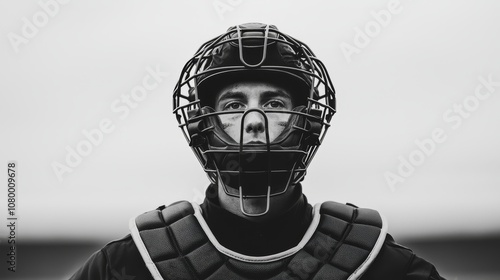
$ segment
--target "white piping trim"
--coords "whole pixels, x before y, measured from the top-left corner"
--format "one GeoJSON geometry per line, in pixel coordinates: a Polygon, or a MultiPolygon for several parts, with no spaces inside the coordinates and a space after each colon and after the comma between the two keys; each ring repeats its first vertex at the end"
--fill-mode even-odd
{"type": "Polygon", "coordinates": [[[164,280],[158,270],[156,266],[152,260],[141,237],[140,236],[137,226],[135,222],[135,217],[130,219],[129,224],[129,230],[130,228],[132,238],[145,263],[153,278],[153,279],[158,280],[164,280]]]}
{"type": "Polygon", "coordinates": [[[388,224],[385,218],[381,213],[380,215],[382,222],[382,226],[379,237],[378,238],[370,253],[364,262],[352,273],[348,279],[349,280],[356,280],[361,278],[361,277],[366,271],[377,256],[379,253],[385,241],[387,235],[388,229],[388,224]]]}
{"type": "Polygon", "coordinates": [[[219,251],[224,254],[232,258],[237,259],[241,261],[255,263],[266,263],[276,261],[287,257],[292,255],[296,253],[305,246],[315,232],[320,220],[320,212],[321,204],[314,205],[313,210],[313,218],[309,226],[302,239],[296,246],[282,252],[270,255],[264,256],[250,256],[239,253],[231,250],[221,245],[217,240],[208,226],[201,213],[201,209],[199,205],[193,202],[191,202],[194,209],[194,215],[210,241],[215,247],[219,251]]]}

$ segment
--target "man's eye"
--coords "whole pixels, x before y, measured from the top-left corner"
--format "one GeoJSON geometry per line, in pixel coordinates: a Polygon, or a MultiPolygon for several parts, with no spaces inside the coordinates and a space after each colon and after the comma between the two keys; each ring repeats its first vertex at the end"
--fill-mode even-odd
{"type": "Polygon", "coordinates": [[[242,104],[238,102],[231,102],[229,103],[224,106],[224,110],[240,110],[244,108],[243,104],[242,104]]]}
{"type": "Polygon", "coordinates": [[[284,108],[285,106],[283,102],[276,100],[272,100],[274,101],[271,101],[265,104],[264,107],[273,108],[273,109],[280,108],[284,108]]]}

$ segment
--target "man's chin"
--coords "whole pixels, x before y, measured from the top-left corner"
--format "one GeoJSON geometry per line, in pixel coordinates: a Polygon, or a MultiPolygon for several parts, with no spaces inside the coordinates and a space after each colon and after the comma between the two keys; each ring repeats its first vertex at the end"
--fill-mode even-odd
{"type": "Polygon", "coordinates": [[[266,143],[265,141],[261,140],[251,140],[243,143],[245,144],[243,145],[265,145],[266,143]]]}

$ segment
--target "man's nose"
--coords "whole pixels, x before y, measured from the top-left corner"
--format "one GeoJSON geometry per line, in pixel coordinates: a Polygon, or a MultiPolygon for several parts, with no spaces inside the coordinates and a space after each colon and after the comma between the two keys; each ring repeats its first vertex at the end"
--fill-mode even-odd
{"type": "Polygon", "coordinates": [[[261,113],[257,111],[252,111],[254,112],[250,112],[245,116],[244,121],[244,128],[246,133],[255,134],[264,133],[265,131],[265,117],[261,113]]]}

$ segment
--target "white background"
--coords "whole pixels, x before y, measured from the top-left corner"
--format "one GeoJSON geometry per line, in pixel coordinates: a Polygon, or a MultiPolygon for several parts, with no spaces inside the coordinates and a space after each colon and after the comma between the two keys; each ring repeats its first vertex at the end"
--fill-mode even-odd
{"type": "MultiPolygon", "coordinates": [[[[18,162],[18,238],[40,240],[111,240],[127,234],[129,218],[158,206],[181,200],[200,200],[208,181],[182,135],[172,114],[172,90],[184,64],[202,43],[236,24],[254,21],[274,24],[281,30],[307,43],[328,68],[337,91],[338,113],[333,119],[332,127],[311,166],[304,182],[304,191],[311,203],[332,200],[380,210],[388,218],[390,231],[398,239],[435,236],[500,234],[500,148],[500,86],[496,86],[489,97],[480,101],[457,128],[442,115],[473,96],[480,77],[500,82],[500,3],[496,1],[401,1],[398,10],[380,30],[373,29],[368,43],[358,48],[359,53],[346,56],[340,46],[347,44],[356,47],[355,36],[376,22],[372,13],[387,9],[388,1],[266,1],[262,0],[178,1],[87,1],[75,0],[63,5],[39,27],[35,35],[17,46],[11,42],[13,34],[23,36],[24,18],[33,23],[33,16],[44,12],[38,1],[0,1],[0,170],[0,218],[6,222],[6,166],[8,159],[18,162]],[[70,173],[64,173],[60,182],[53,169],[54,161],[66,165],[67,147],[74,149],[85,139],[81,130],[95,130],[103,119],[109,119],[115,127],[70,173]],[[443,129],[446,138],[404,181],[390,188],[384,176],[386,172],[396,173],[402,157],[407,159],[417,148],[415,141],[430,137],[435,128],[443,129]],[[170,74],[125,118],[111,109],[111,105],[143,82],[149,66],[170,74]]],[[[6,236],[6,229],[1,227],[2,236],[6,236]]]]}

